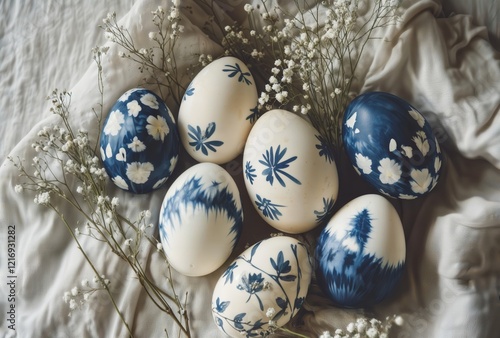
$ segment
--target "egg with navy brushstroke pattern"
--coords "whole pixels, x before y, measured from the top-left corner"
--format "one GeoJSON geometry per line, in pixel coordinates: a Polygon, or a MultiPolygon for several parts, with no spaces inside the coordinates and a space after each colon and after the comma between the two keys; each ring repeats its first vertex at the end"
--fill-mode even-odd
{"type": "Polygon", "coordinates": [[[281,327],[290,321],[302,307],[306,298],[312,275],[312,267],[310,257],[305,245],[296,239],[288,236],[277,236],[260,241],[247,249],[229,265],[217,282],[212,295],[212,312],[215,323],[220,330],[230,337],[248,337],[267,336],[270,321],[274,322],[276,326],[281,327]]]}
{"type": "Polygon", "coordinates": [[[321,233],[317,243],[316,251],[317,265],[317,280],[323,290],[337,306],[349,308],[358,308],[370,306],[380,302],[390,296],[397,286],[405,267],[406,249],[405,238],[401,221],[397,212],[391,203],[381,195],[367,194],[356,198],[348,203],[335,213],[321,233]]]}
{"type": "Polygon", "coordinates": [[[186,276],[200,276],[209,274],[219,268],[229,257],[239,239],[243,222],[243,211],[239,193],[236,183],[228,172],[218,165],[211,163],[199,163],[184,171],[170,186],[165,196],[160,210],[159,223],[159,233],[163,249],[172,267],[186,276]]]}
{"type": "Polygon", "coordinates": [[[261,217],[270,225],[281,231],[292,234],[302,233],[310,230],[324,223],[332,214],[334,205],[338,195],[338,175],[332,148],[325,139],[310,123],[300,116],[286,110],[274,109],[265,113],[257,120],[248,137],[243,154],[244,178],[248,194],[255,208],[261,217]]]}
{"type": "Polygon", "coordinates": [[[210,162],[220,164],[229,162],[238,156],[242,151],[249,132],[258,115],[257,102],[257,92],[254,78],[244,62],[234,57],[226,56],[212,62],[203,68],[195,77],[189,85],[182,99],[179,111],[178,120],[179,130],[182,143],[189,155],[199,162],[210,162]]]}
{"type": "Polygon", "coordinates": [[[394,95],[383,92],[368,92],[357,97],[349,104],[345,112],[343,122],[343,141],[346,152],[353,166],[358,173],[375,188],[386,196],[402,199],[412,199],[425,195],[435,187],[442,171],[443,155],[429,123],[419,111],[404,100],[394,95]]]}
{"type": "Polygon", "coordinates": [[[100,137],[100,152],[104,167],[111,180],[121,189],[135,193],[147,193],[163,186],[172,173],[176,165],[178,157],[180,142],[174,117],[162,99],[152,91],[141,88],[136,88],[128,91],[121,96],[112,107],[109,114],[104,122],[100,137]]]}

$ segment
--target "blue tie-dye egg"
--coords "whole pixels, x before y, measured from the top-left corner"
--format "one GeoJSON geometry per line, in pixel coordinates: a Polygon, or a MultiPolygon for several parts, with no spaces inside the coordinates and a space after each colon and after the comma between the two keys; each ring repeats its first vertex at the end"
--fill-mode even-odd
{"type": "Polygon", "coordinates": [[[122,189],[136,193],[147,193],[162,186],[172,173],[177,162],[180,144],[179,136],[173,115],[159,96],[147,89],[137,88],[125,92],[112,107],[109,114],[104,122],[100,138],[100,152],[104,167],[108,175],[115,184],[122,189]]]}
{"type": "Polygon", "coordinates": [[[394,95],[383,92],[368,92],[357,97],[350,103],[345,112],[343,122],[343,141],[346,152],[354,168],[363,178],[384,195],[401,199],[413,199],[424,195],[432,190],[437,183],[441,172],[443,157],[437,140],[428,122],[421,113],[404,100],[394,95]]]}
{"type": "Polygon", "coordinates": [[[239,239],[243,222],[243,214],[242,205],[238,188],[230,174],[220,166],[212,163],[199,163],[184,171],[170,186],[164,198],[159,217],[159,232],[163,249],[172,267],[186,276],[202,276],[213,272],[225,262],[232,252],[239,239]]]}
{"type": "Polygon", "coordinates": [[[359,308],[373,305],[387,298],[396,287],[404,269],[405,264],[406,250],[405,238],[401,221],[397,212],[390,202],[382,196],[374,194],[367,194],[354,199],[341,208],[331,219],[321,233],[316,247],[317,269],[317,278],[321,287],[337,306],[349,308],[359,308]]]}

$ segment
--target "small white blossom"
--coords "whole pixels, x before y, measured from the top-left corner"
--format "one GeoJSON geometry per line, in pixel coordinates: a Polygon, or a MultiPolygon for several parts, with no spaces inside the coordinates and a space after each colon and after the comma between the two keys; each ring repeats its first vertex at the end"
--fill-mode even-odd
{"type": "Polygon", "coordinates": [[[23,190],[23,186],[19,184],[15,186],[14,189],[16,193],[21,193],[23,190]]]}
{"type": "Polygon", "coordinates": [[[117,197],[113,197],[111,201],[112,208],[113,207],[115,207],[119,205],[119,198],[117,197]]]}
{"type": "Polygon", "coordinates": [[[159,241],[159,243],[157,243],[157,250],[160,251],[162,250],[162,245],[159,241]]]}
{"type": "Polygon", "coordinates": [[[244,9],[247,13],[249,13],[253,11],[254,9],[252,5],[250,4],[245,4],[244,9]]]}
{"type": "Polygon", "coordinates": [[[148,39],[155,40],[157,37],[157,32],[149,32],[148,37],[150,38],[148,39]]]}
{"type": "Polygon", "coordinates": [[[266,313],[266,317],[269,318],[273,318],[276,312],[274,308],[272,307],[271,307],[267,309],[266,313]]]}
{"type": "Polygon", "coordinates": [[[69,304],[70,309],[73,310],[77,308],[77,303],[75,299],[70,299],[69,304]]]}
{"type": "Polygon", "coordinates": [[[77,287],[76,286],[71,289],[71,293],[73,296],[77,296],[79,291],[77,287]]]}
{"type": "Polygon", "coordinates": [[[50,200],[50,196],[49,192],[43,192],[35,196],[34,202],[37,204],[45,205],[49,204],[50,200]]]}

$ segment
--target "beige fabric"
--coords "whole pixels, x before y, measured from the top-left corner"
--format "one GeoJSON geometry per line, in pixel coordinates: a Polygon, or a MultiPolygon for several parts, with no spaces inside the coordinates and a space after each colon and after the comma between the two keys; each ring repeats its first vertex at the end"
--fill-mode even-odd
{"type": "MultiPolygon", "coordinates": [[[[383,316],[396,313],[403,315],[407,323],[399,331],[399,337],[495,337],[500,330],[500,182],[500,117],[500,68],[498,57],[487,40],[486,30],[474,26],[468,16],[437,18],[441,8],[437,1],[407,1],[401,23],[387,31],[384,39],[372,40],[361,65],[356,91],[386,90],[405,98],[427,115],[447,155],[445,173],[436,189],[425,199],[395,203],[401,213],[407,239],[408,270],[394,297],[373,309],[347,310],[333,308],[316,287],[312,286],[300,321],[305,324],[295,329],[312,336],[344,325],[361,314],[383,316]]],[[[73,93],[72,104],[74,126],[92,129],[93,123],[90,107],[98,102],[95,67],[80,49],[104,42],[95,25],[116,5],[121,22],[144,47],[148,45],[147,33],[153,29],[149,14],[163,1],[141,0],[132,5],[118,4],[79,7],[79,11],[71,12],[72,7],[43,7],[49,19],[34,33],[22,27],[18,36],[12,21],[5,24],[2,46],[6,44],[22,55],[18,61],[1,47],[0,73],[9,75],[0,80],[2,106],[9,108],[1,116],[17,113],[20,119],[8,119],[1,129],[3,135],[14,129],[2,147],[2,159],[8,154],[29,160],[36,155],[30,147],[39,128],[57,122],[47,111],[43,98],[54,86],[67,85],[73,93]],[[41,78],[36,78],[37,67],[50,70],[41,78]],[[23,77],[32,77],[38,80],[27,88],[23,77]],[[75,22],[82,12],[89,22],[75,22]],[[61,50],[67,45],[78,49],[73,51],[61,50]],[[60,33],[61,41],[53,38],[60,33]]],[[[0,237],[5,244],[7,224],[16,224],[17,254],[17,336],[25,337],[124,337],[126,332],[105,296],[98,296],[85,308],[68,317],[68,307],[62,300],[63,293],[93,275],[66,231],[54,213],[32,203],[33,195],[14,193],[14,187],[19,181],[16,171],[7,161],[0,168],[0,237]]],[[[147,301],[137,281],[116,257],[106,252],[95,241],[85,240],[84,245],[100,269],[110,278],[119,306],[139,337],[159,337],[172,324],[147,301]]],[[[181,294],[187,292],[193,337],[222,337],[212,320],[210,300],[213,288],[223,268],[206,277],[190,278],[177,275],[176,280],[181,294]]],[[[206,14],[192,1],[184,1],[192,7],[192,12],[184,11],[186,32],[178,51],[180,69],[188,66],[197,58],[194,53],[221,53],[220,45],[206,37],[200,29],[206,14]]],[[[125,91],[141,83],[141,74],[117,55],[118,49],[112,45],[103,64],[105,71],[105,110],[125,91]]],[[[166,188],[145,196],[134,196],[112,188],[128,216],[147,208],[157,216],[166,188]]],[[[245,228],[233,258],[245,247],[275,232],[254,214],[247,202],[245,228]]],[[[153,251],[142,253],[151,275],[160,282],[166,273],[159,270],[159,256],[153,251]]],[[[232,1],[221,8],[226,20],[243,19],[242,1],[232,1]]],[[[349,172],[345,177],[357,183],[353,190],[343,193],[350,196],[366,191],[366,186],[349,172]]],[[[59,206],[75,226],[82,220],[65,205],[59,206]]],[[[8,305],[5,284],[2,278],[0,301],[3,309],[8,305]]],[[[2,319],[0,330],[3,336],[13,336],[2,319]]],[[[302,238],[313,246],[317,231],[302,238]]],[[[21,8],[1,4],[11,13],[21,13],[21,8]]],[[[176,174],[194,162],[184,159],[176,174]]],[[[35,7],[29,13],[38,18],[45,18],[35,7]]],[[[6,262],[5,250],[0,250],[0,262],[6,262]]],[[[235,177],[242,188],[241,171],[235,177]]],[[[275,1],[285,7],[291,2],[275,1]]]]}

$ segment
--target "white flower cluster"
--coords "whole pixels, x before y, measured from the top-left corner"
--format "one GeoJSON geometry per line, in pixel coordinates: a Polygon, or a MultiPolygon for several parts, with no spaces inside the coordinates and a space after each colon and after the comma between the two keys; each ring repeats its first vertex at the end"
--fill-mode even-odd
{"type": "MultiPolygon", "coordinates": [[[[90,297],[96,292],[101,291],[107,289],[110,284],[110,280],[105,277],[105,275],[101,275],[100,277],[94,276],[93,280],[91,285],[90,280],[84,279],[81,281],[80,286],[75,286],[69,291],[64,292],[63,296],[63,300],[69,307],[71,311],[75,310],[79,309],[89,301],[90,297]]],[[[70,311],[69,316],[72,316],[70,311]]]]}
{"type": "MultiPolygon", "coordinates": [[[[399,5],[399,1],[377,0],[370,4],[371,15],[364,14],[369,23],[358,21],[358,11],[366,12],[366,7],[360,10],[358,0],[334,0],[322,2],[319,8],[299,10],[298,15],[289,15],[279,8],[268,8],[263,1],[258,10],[249,4],[243,7],[248,15],[250,27],[246,29],[235,26],[225,26],[224,46],[227,54],[238,56],[244,60],[266,80],[258,99],[259,109],[285,108],[309,116],[312,123],[333,145],[340,145],[340,128],[343,112],[353,94],[351,88],[363,49],[370,37],[373,30],[393,22],[395,18],[395,8],[399,5]]],[[[295,0],[298,9],[301,1],[295,0]]]]}
{"type": "Polygon", "coordinates": [[[387,338],[390,330],[394,324],[398,326],[402,326],[404,322],[401,316],[386,317],[385,323],[375,318],[369,320],[365,318],[360,318],[353,322],[348,324],[345,330],[339,329],[336,330],[333,335],[328,331],[323,332],[318,338],[387,338]]]}

